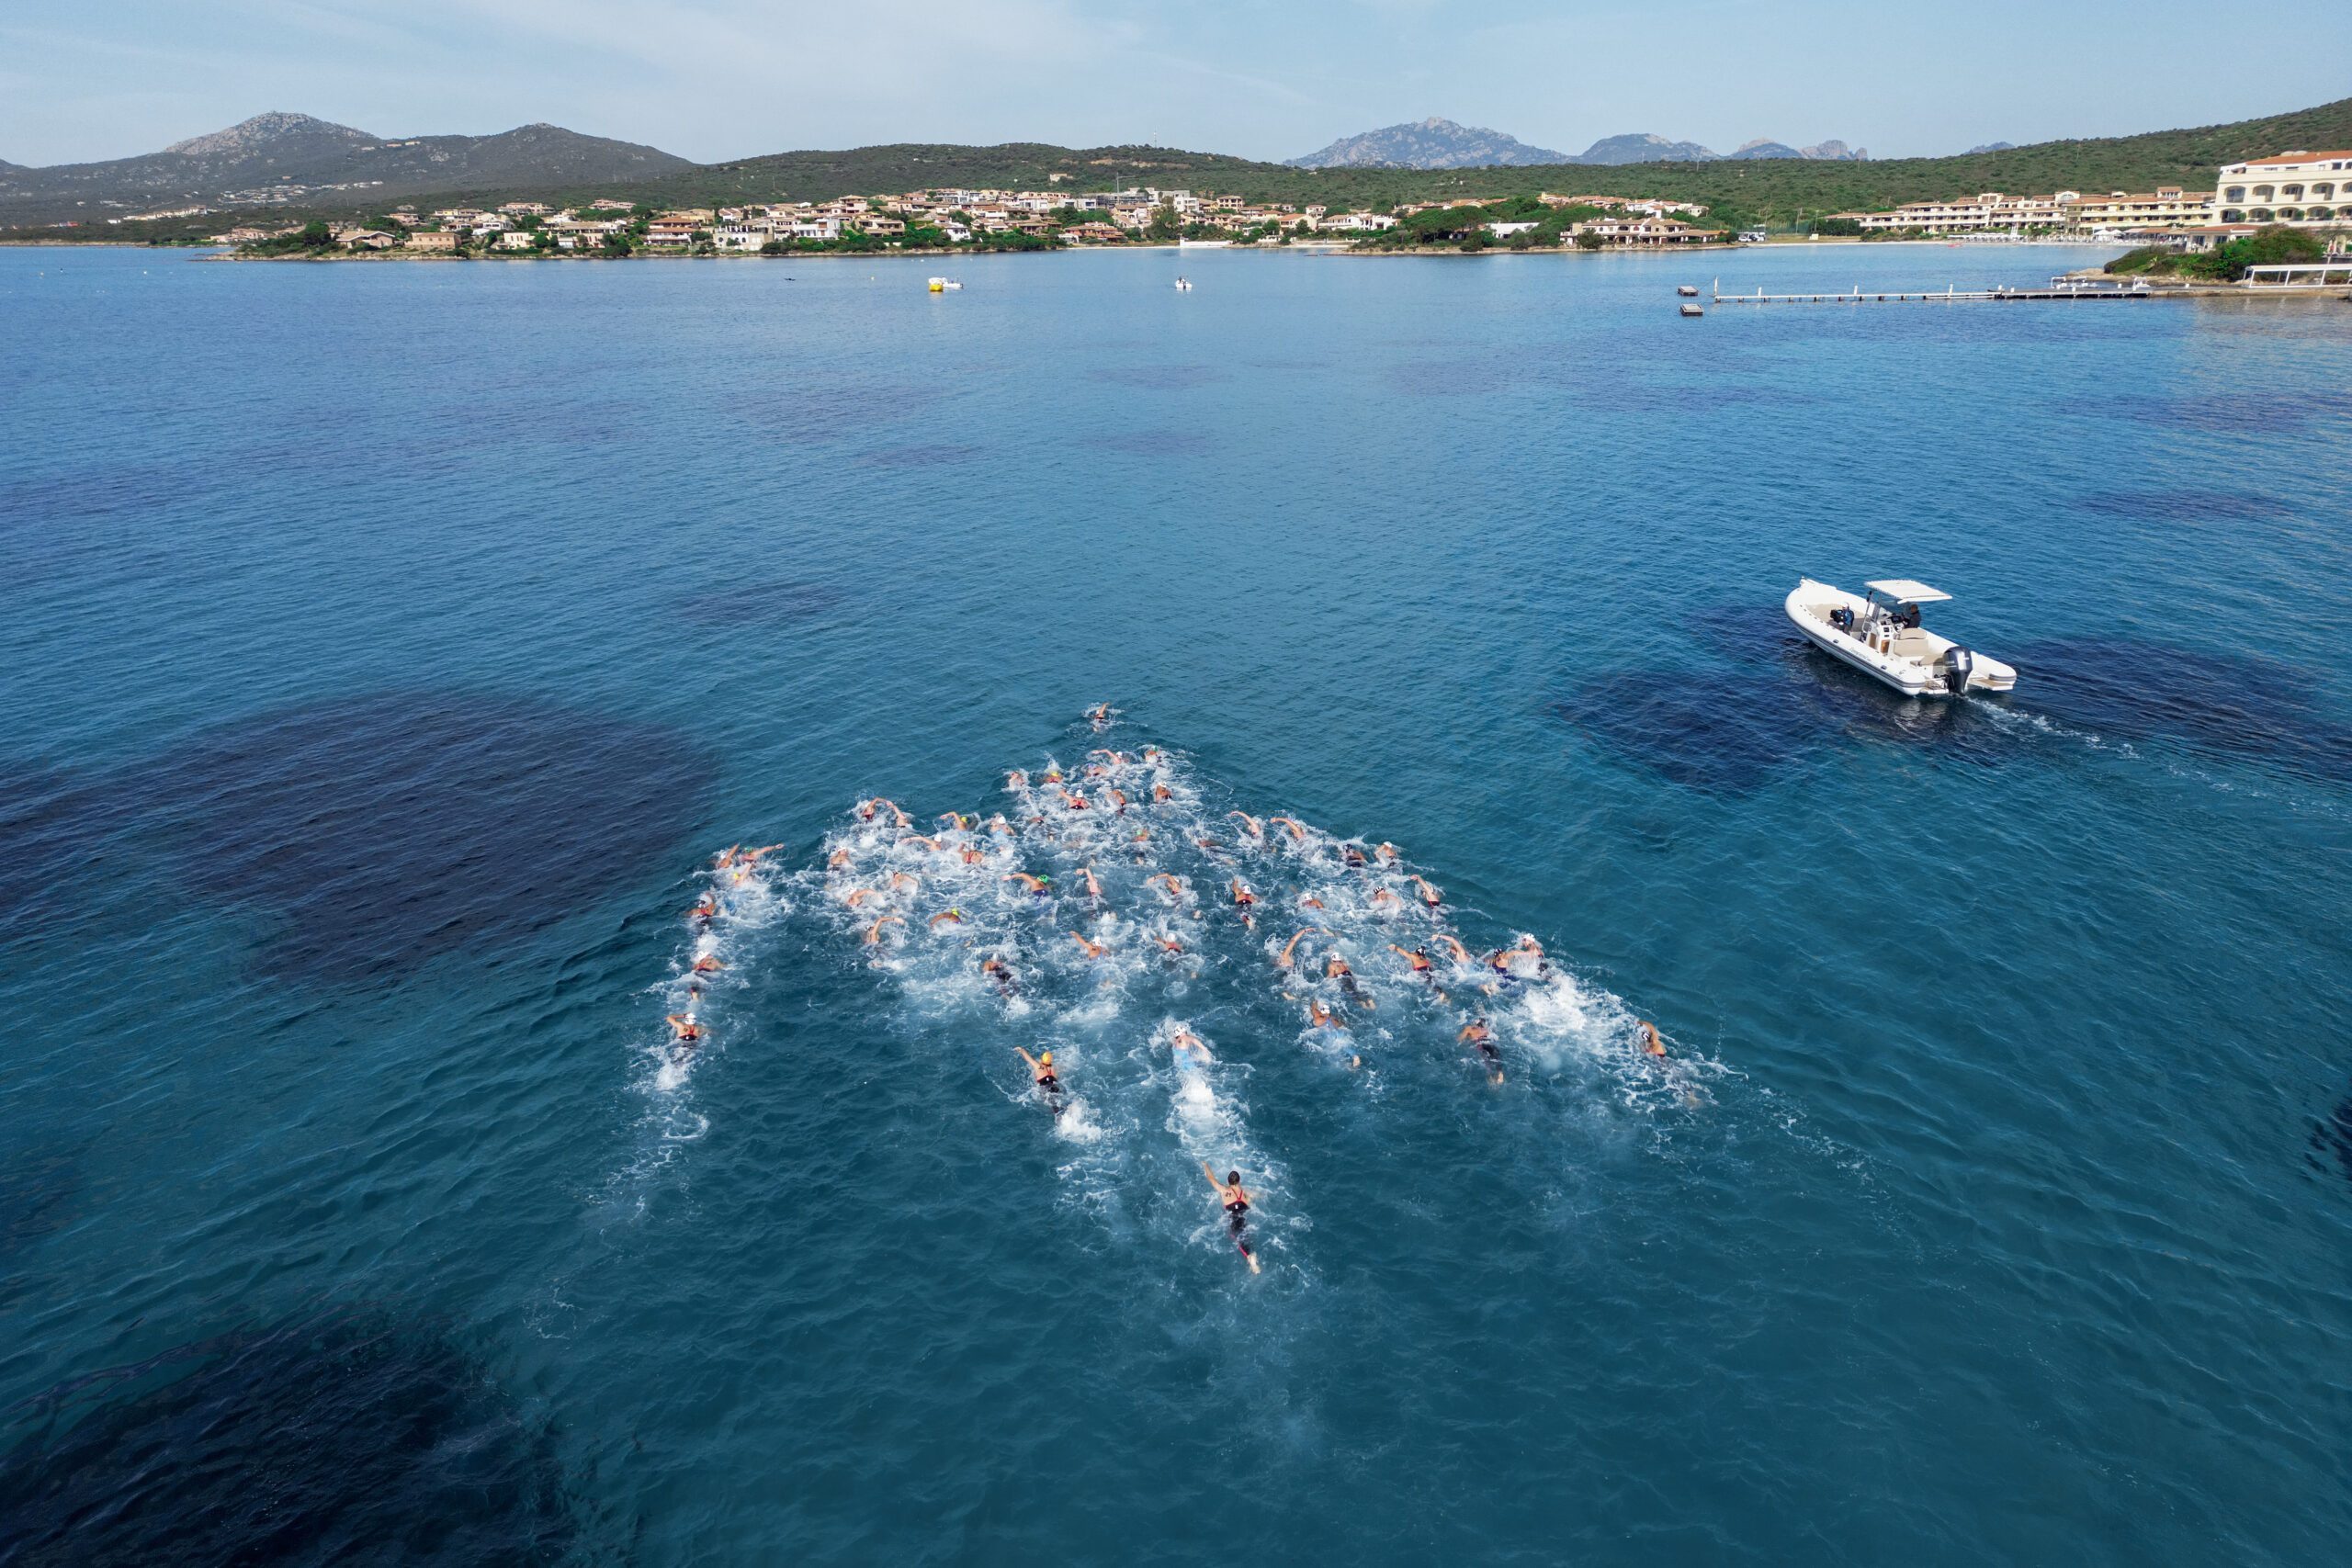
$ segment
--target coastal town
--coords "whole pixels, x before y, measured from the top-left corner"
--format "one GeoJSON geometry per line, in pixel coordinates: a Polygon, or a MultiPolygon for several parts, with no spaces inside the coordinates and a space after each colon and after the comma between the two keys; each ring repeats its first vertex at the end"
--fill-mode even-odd
{"type": "Polygon", "coordinates": [[[1562,193],[1399,203],[1349,209],[1248,199],[1237,194],[1140,186],[1104,191],[932,187],[893,195],[843,195],[825,200],[664,209],[607,195],[566,208],[532,200],[427,209],[401,205],[359,223],[232,227],[212,237],[249,256],[514,257],[799,254],[1056,249],[1145,244],[1308,246],[1381,252],[1702,247],[1782,239],[2070,239],[2203,254],[2266,228],[2306,230],[2331,254],[2352,250],[2352,151],[2299,151],[2220,166],[2213,188],[2012,196],[1992,190],[1960,198],[1824,214],[1795,232],[1711,225],[1706,204],[1647,197],[1562,193]]]}
{"type": "Polygon", "coordinates": [[[1679,246],[1725,243],[1731,231],[1701,224],[1704,205],[1657,198],[1555,194],[1492,201],[1475,198],[1335,211],[1325,206],[1252,201],[1216,192],[1140,187],[1097,193],[934,187],[891,196],[844,196],[825,201],[660,209],[607,196],[563,209],[537,201],[511,201],[492,208],[392,209],[372,222],[331,226],[234,227],[213,238],[263,255],[318,248],[322,237],[345,254],[433,255],[780,254],[886,250],[1023,249],[1149,243],[1360,245],[1387,237],[1528,249],[1534,245],[1679,246]]]}

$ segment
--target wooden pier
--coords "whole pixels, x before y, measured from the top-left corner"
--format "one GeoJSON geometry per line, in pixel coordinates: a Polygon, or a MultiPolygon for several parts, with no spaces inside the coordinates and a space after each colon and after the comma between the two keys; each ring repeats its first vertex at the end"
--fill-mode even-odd
{"type": "Polygon", "coordinates": [[[1941,291],[1871,291],[1858,287],[1850,292],[1768,294],[1760,288],[1753,293],[1723,293],[1718,279],[1713,297],[1715,304],[1824,304],[2009,302],[2013,301],[2147,299],[2165,297],[2171,292],[2125,285],[2107,285],[2054,277],[2047,288],[1998,288],[1961,291],[1953,285],[1941,291]]]}

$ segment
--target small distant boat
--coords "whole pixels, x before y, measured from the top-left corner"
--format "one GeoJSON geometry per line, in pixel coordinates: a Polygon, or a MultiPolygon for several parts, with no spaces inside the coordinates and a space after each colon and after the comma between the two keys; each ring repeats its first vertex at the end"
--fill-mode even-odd
{"type": "Polygon", "coordinates": [[[963,286],[960,281],[951,278],[933,276],[928,281],[929,292],[937,293],[952,290],[960,290],[963,286]]]}
{"type": "Polygon", "coordinates": [[[1198,240],[1180,238],[1178,243],[1180,248],[1230,248],[1233,243],[1227,240],[1198,240]]]}
{"type": "Polygon", "coordinates": [[[2015,687],[2014,668],[1926,630],[1920,625],[1919,606],[1950,601],[1951,596],[1914,580],[1884,580],[1867,582],[1865,597],[1804,577],[1787,596],[1784,606],[1789,618],[1812,644],[1906,696],[1957,696],[1973,690],[2007,693],[2015,687]]]}
{"type": "Polygon", "coordinates": [[[1181,276],[1175,280],[1174,287],[1178,291],[1193,291],[1193,286],[1188,278],[1181,276]]]}
{"type": "Polygon", "coordinates": [[[1685,317],[1702,317],[1704,313],[1703,308],[1697,303],[1686,302],[1679,306],[1679,314],[1685,317]]]}
{"type": "Polygon", "coordinates": [[[1699,293],[1698,288],[1691,285],[1678,286],[1677,294],[1685,298],[1696,298],[1699,293]]]}

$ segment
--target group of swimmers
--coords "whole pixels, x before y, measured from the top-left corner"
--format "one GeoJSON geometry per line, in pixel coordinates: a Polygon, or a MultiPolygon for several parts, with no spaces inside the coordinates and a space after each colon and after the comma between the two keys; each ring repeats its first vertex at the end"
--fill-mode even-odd
{"type": "Polygon", "coordinates": [[[699,1017],[705,979],[726,969],[711,941],[714,924],[725,909],[725,895],[745,886],[766,856],[786,847],[782,842],[752,848],[733,845],[715,857],[710,874],[711,884],[685,916],[695,939],[694,953],[688,967],[687,1003],[684,1011],[666,1015],[665,1021],[672,1032],[669,1060],[673,1066],[684,1066],[707,1039],[707,1027],[699,1017]]]}
{"type": "MultiPolygon", "coordinates": [[[[991,867],[997,886],[1017,888],[1042,908],[1082,902],[1080,924],[1111,915],[1097,863],[1123,844],[1139,866],[1154,860],[1153,830],[1166,820],[1134,809],[1175,802],[1161,750],[1148,746],[1138,754],[1097,748],[1075,777],[1052,761],[1037,772],[1012,770],[1004,785],[1019,805],[990,815],[941,812],[936,833],[917,832],[911,815],[881,796],[856,803],[859,822],[900,835],[884,852],[913,849],[947,859],[947,872],[991,867]],[[1046,871],[1023,869],[1017,857],[1023,842],[1046,844],[1078,863],[1059,886],[1046,871]]],[[[1253,932],[1267,904],[1234,863],[1230,849],[1274,853],[1363,875],[1362,901],[1379,916],[1396,917],[1414,904],[1437,927],[1423,941],[1387,944],[1435,1003],[1463,1021],[1453,1035],[1498,1086],[1505,1080],[1504,1060],[1487,1010],[1456,1008],[1447,987],[1466,986],[1491,998],[1555,973],[1542,945],[1530,934],[1477,957],[1444,927],[1444,892],[1418,873],[1403,872],[1397,845],[1333,840],[1287,815],[1260,818],[1235,809],[1240,844],[1221,843],[1205,823],[1192,826],[1190,842],[1228,874],[1225,895],[1234,919],[1253,932]]],[[[880,949],[890,928],[964,928],[980,976],[1008,1000],[1020,997],[1023,983],[1005,945],[988,947],[959,903],[920,917],[910,897],[928,878],[894,868],[836,892],[848,908],[883,904],[861,928],[865,944],[880,949]]],[[[1349,1011],[1374,1012],[1379,1004],[1334,941],[1315,977],[1337,993],[1331,1005],[1313,995],[1303,998],[1309,1029],[1351,1033],[1349,1011]]],[[[1190,880],[1163,869],[1144,879],[1165,897],[1169,919],[1145,932],[1165,961],[1186,955],[1185,923],[1205,918],[1190,880]]],[[[1036,1095],[1058,1117],[1072,1101],[1051,1050],[1015,1047],[1036,1095]]],[[[1205,1163],[1203,1171],[1220,1195],[1237,1247],[1257,1271],[1260,1260],[1243,1235],[1251,1198],[1236,1168],[1222,1182],[1205,1163]]],[[[1073,928],[1065,933],[1089,965],[1111,955],[1115,934],[1073,928]]],[[[1273,961],[1278,971],[1295,973],[1304,939],[1336,933],[1309,924],[1294,932],[1273,961]]],[[[1651,1059],[1667,1055],[1656,1026],[1639,1021],[1640,1050],[1651,1059]]],[[[1323,911],[1328,885],[1297,895],[1301,912],[1323,911]]],[[[846,842],[831,852],[827,869],[849,874],[854,858],[846,842]]],[[[1085,717],[1097,734],[1111,727],[1113,709],[1099,704],[1085,717]]],[[[1181,1030],[1173,1043],[1181,1052],[1198,1041],[1181,1030]]]]}

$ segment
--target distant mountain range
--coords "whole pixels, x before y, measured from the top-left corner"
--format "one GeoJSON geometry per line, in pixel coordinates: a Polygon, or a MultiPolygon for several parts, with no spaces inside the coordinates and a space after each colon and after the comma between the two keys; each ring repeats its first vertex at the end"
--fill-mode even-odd
{"type": "Polygon", "coordinates": [[[1805,148],[1758,138],[1729,154],[1719,153],[1699,143],[1639,133],[1605,137],[1577,156],[1529,145],[1503,133],[1434,118],[1342,138],[1314,153],[1287,161],[1288,166],[1302,168],[1395,168],[1436,169],[1577,164],[1612,165],[1657,162],[1708,162],[1724,159],[1808,159],[1830,161],[1863,161],[1868,152],[1834,140],[1805,148]]]}
{"type": "MultiPolygon", "coordinates": [[[[0,164],[0,225],[12,238],[196,240],[259,213],[365,220],[400,200],[438,204],[530,199],[568,205],[604,196],[681,208],[896,192],[932,186],[1091,191],[1137,185],[1213,191],[1255,200],[1359,205],[1457,197],[1472,186],[1457,170],[1345,166],[1308,169],[1162,146],[901,143],[783,152],[695,165],[650,149],[537,126],[484,138],[433,137],[389,142],[300,116],[267,116],[143,158],[39,170],[0,164]],[[199,205],[212,212],[131,223],[136,213],[199,205]]],[[[1696,157],[1708,148],[1646,136],[1606,139],[1587,150],[1581,175],[1547,164],[1492,168],[1474,183],[1477,194],[1498,197],[1562,189],[1699,201],[1745,220],[1891,205],[1984,190],[2141,190],[2211,181],[2216,165],[2295,148],[2352,147],[2352,97],[2257,118],[2112,137],[2071,139],[1937,159],[1861,159],[1827,141],[1809,149],[1776,143],[1751,145],[1731,158],[1696,157]],[[1597,162],[1616,148],[1623,167],[1597,162]]]]}
{"type": "Polygon", "coordinates": [[[534,124],[490,136],[448,135],[389,139],[299,113],[260,114],[227,129],[176,142],[158,152],[103,162],[33,168],[0,164],[0,224],[36,212],[93,219],[175,206],[250,206],[333,199],[357,202],[449,190],[647,179],[696,167],[688,161],[650,147],[584,135],[550,125],[534,124]]]}
{"type": "Polygon", "coordinates": [[[1466,127],[1446,118],[1432,118],[1342,138],[1314,153],[1286,161],[1289,166],[1303,168],[1408,168],[1429,169],[1555,164],[1572,161],[1564,153],[1525,144],[1508,135],[1486,128],[1466,127]]]}

